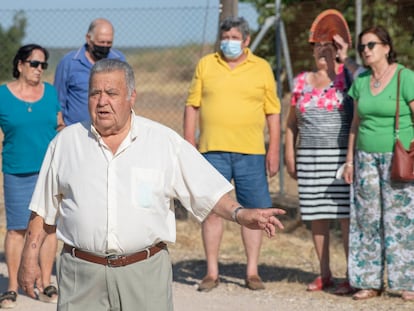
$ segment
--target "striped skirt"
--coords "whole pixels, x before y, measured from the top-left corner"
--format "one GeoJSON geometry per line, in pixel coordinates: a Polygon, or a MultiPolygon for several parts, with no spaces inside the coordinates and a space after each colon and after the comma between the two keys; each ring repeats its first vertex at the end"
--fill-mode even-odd
{"type": "Polygon", "coordinates": [[[343,179],[336,179],[336,172],[341,165],[345,162],[347,149],[345,148],[338,149],[328,148],[298,148],[296,158],[296,165],[298,180],[298,187],[300,207],[302,220],[336,219],[349,218],[350,204],[350,186],[345,183],[343,179]]]}

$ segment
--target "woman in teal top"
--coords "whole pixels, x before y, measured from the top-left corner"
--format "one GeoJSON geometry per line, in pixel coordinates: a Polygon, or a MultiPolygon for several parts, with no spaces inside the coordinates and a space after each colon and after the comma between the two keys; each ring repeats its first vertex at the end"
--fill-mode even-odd
{"type": "MultiPolygon", "coordinates": [[[[16,304],[18,286],[17,275],[27,226],[30,215],[29,204],[46,150],[49,143],[63,125],[61,113],[56,91],[52,85],[41,82],[43,71],[47,68],[48,50],[38,45],[30,44],[21,47],[16,54],[13,63],[13,76],[15,80],[0,86],[0,126],[3,132],[2,164],[4,193],[7,227],[7,231],[5,239],[5,252],[9,278],[7,291],[0,296],[0,308],[13,308],[16,304]]],[[[41,261],[43,286],[39,298],[49,302],[57,302],[57,288],[50,284],[53,265],[57,247],[57,240],[55,235],[50,236],[41,251],[41,261]]]]}
{"type": "Polygon", "coordinates": [[[349,278],[352,286],[360,290],[352,296],[357,300],[379,296],[384,289],[384,271],[387,267],[387,283],[389,289],[401,291],[403,300],[414,300],[414,183],[398,183],[390,180],[390,170],[394,144],[394,127],[396,108],[397,78],[399,70],[404,68],[401,73],[400,98],[400,138],[407,149],[414,136],[412,114],[414,110],[414,72],[396,63],[396,56],[390,36],[383,27],[372,27],[363,31],[359,36],[358,52],[369,70],[360,75],[354,82],[349,92],[354,101],[354,116],[351,128],[344,174],[345,181],[353,184],[353,194],[351,201],[349,249],[349,278]]]}

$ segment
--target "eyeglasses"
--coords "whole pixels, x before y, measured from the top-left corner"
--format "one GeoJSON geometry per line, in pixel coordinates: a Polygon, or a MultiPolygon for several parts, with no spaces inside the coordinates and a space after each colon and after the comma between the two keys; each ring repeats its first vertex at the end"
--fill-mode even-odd
{"type": "Polygon", "coordinates": [[[24,61],[25,63],[29,63],[30,67],[34,68],[38,68],[39,65],[41,65],[41,67],[44,71],[45,70],[48,68],[48,64],[47,62],[43,62],[39,61],[27,60],[29,61],[24,61]]]}
{"type": "Polygon", "coordinates": [[[358,45],[358,49],[359,53],[362,53],[365,49],[365,47],[368,47],[369,50],[372,50],[375,46],[377,44],[385,44],[381,42],[376,42],[372,41],[365,44],[360,44],[358,45]]]}

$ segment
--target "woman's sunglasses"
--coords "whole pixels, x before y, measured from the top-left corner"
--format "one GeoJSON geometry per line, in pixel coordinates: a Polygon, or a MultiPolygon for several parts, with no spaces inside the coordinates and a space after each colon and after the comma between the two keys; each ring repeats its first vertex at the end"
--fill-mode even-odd
{"type": "Polygon", "coordinates": [[[358,49],[359,53],[362,53],[365,49],[365,47],[368,47],[369,50],[372,50],[375,46],[377,44],[384,44],[381,42],[376,42],[372,41],[365,44],[360,44],[358,45],[358,49]]]}
{"type": "Polygon", "coordinates": [[[31,60],[29,61],[25,61],[23,62],[29,63],[30,67],[35,68],[36,68],[40,65],[43,70],[46,70],[48,68],[48,64],[47,62],[35,61],[31,60]]]}

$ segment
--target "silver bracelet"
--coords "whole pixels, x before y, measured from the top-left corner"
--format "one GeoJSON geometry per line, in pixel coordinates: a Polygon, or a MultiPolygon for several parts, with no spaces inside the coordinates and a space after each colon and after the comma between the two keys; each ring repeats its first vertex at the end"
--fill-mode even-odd
{"type": "Polygon", "coordinates": [[[241,206],[237,207],[232,213],[232,217],[233,221],[240,225],[240,224],[237,218],[237,215],[240,210],[244,208],[241,206]]]}

